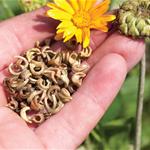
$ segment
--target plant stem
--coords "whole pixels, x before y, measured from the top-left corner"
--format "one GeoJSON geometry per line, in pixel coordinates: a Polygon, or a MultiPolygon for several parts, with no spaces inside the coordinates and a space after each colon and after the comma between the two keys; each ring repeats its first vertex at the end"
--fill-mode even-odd
{"type": "Polygon", "coordinates": [[[136,118],[136,125],[135,140],[134,150],[140,150],[141,148],[141,140],[142,124],[142,116],[143,108],[144,92],[145,81],[146,65],[146,53],[145,53],[141,61],[140,66],[139,82],[138,94],[137,103],[136,118]]]}

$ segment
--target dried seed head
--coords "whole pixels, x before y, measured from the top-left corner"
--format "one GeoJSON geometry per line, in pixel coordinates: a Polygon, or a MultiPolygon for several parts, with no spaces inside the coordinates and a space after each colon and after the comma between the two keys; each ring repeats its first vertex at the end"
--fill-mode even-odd
{"type": "Polygon", "coordinates": [[[124,2],[119,10],[118,19],[119,24],[119,28],[122,33],[126,35],[131,36],[135,38],[150,38],[150,5],[150,1],[148,0],[129,0],[124,2]]]}

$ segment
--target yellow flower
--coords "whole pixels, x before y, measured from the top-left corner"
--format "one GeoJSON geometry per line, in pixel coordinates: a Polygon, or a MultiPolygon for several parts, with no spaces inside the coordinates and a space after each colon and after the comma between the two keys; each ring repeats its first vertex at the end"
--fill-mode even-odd
{"type": "Polygon", "coordinates": [[[83,43],[83,47],[85,48],[85,47],[89,46],[90,40],[90,29],[95,29],[100,30],[107,33],[108,29],[107,24],[109,21],[113,21],[116,17],[113,15],[104,14],[108,11],[110,0],[105,0],[97,5],[97,0],[54,0],[54,3],[48,3],[47,6],[51,8],[51,9],[47,11],[47,16],[48,16],[57,20],[61,21],[62,22],[58,25],[57,30],[56,39],[61,40],[59,39],[64,39],[64,43],[65,42],[69,40],[73,37],[75,36],[78,43],[83,43]]]}

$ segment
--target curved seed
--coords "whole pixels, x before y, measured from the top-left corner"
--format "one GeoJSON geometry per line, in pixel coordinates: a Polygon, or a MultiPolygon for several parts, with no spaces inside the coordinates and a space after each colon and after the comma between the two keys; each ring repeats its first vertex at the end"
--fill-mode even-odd
{"type": "Polygon", "coordinates": [[[29,81],[29,79],[23,80],[19,79],[21,80],[18,79],[18,81],[16,89],[20,89],[24,87],[29,81]]]}
{"type": "Polygon", "coordinates": [[[34,91],[34,93],[33,91],[27,99],[27,102],[30,103],[31,103],[31,102],[35,97],[36,96],[42,93],[42,91],[34,91]]]}
{"type": "Polygon", "coordinates": [[[82,83],[83,78],[87,75],[86,74],[82,72],[78,72],[74,74],[73,75],[71,79],[74,85],[77,85],[75,86],[80,87],[82,83]]]}
{"type": "Polygon", "coordinates": [[[57,53],[49,62],[48,60],[48,65],[54,65],[59,66],[61,64],[62,58],[61,54],[59,53],[57,53]]]}
{"type": "Polygon", "coordinates": [[[19,56],[15,56],[15,58],[17,58],[22,61],[18,64],[20,65],[24,68],[23,69],[28,67],[29,64],[27,59],[25,57],[19,56]]]}
{"type": "Polygon", "coordinates": [[[40,77],[37,81],[37,85],[38,85],[40,89],[45,90],[49,89],[50,84],[51,82],[47,79],[45,80],[41,78],[40,77]]]}
{"type": "Polygon", "coordinates": [[[89,58],[87,57],[91,56],[92,52],[92,49],[89,47],[83,49],[82,50],[79,54],[80,57],[83,58],[89,58]]]}
{"type": "Polygon", "coordinates": [[[55,83],[57,84],[57,81],[55,77],[56,73],[54,70],[48,69],[49,70],[45,70],[43,74],[55,83]]]}
{"type": "Polygon", "coordinates": [[[72,71],[75,72],[82,72],[86,73],[88,71],[89,67],[90,66],[86,63],[87,64],[84,63],[80,65],[80,64],[75,63],[75,64],[72,65],[72,71]]]}
{"type": "Polygon", "coordinates": [[[16,110],[18,107],[18,102],[17,101],[13,99],[13,100],[10,101],[6,106],[12,110],[16,110]]]}
{"type": "Polygon", "coordinates": [[[18,78],[15,76],[10,78],[5,82],[8,84],[8,87],[15,88],[18,86],[18,78]]]}
{"type": "Polygon", "coordinates": [[[26,86],[22,88],[19,90],[19,96],[18,94],[19,98],[24,99],[25,99],[30,95],[31,91],[31,87],[29,88],[26,86]]]}
{"type": "Polygon", "coordinates": [[[35,75],[40,75],[44,72],[45,66],[43,62],[40,62],[32,60],[30,64],[30,69],[32,74],[35,75]]]}
{"type": "Polygon", "coordinates": [[[14,64],[12,63],[11,63],[8,68],[9,73],[12,75],[16,76],[20,75],[21,71],[22,71],[21,66],[19,66],[20,68],[19,70],[18,68],[16,69],[20,71],[16,71],[12,68],[14,68],[14,64]]]}
{"type": "Polygon", "coordinates": [[[68,89],[62,88],[60,92],[58,94],[59,98],[60,97],[63,102],[69,102],[72,98],[69,91],[67,90],[68,89]]]}
{"type": "Polygon", "coordinates": [[[70,81],[68,77],[68,73],[67,70],[62,70],[61,73],[60,77],[58,78],[62,80],[66,87],[68,86],[70,81]]]}
{"type": "Polygon", "coordinates": [[[76,61],[77,63],[77,59],[78,55],[76,52],[72,52],[69,57],[68,60],[68,61],[71,65],[75,63],[76,61]]]}
{"type": "Polygon", "coordinates": [[[68,52],[63,52],[61,53],[62,57],[62,61],[65,63],[68,63],[69,58],[70,54],[70,52],[66,51],[68,52]]]}
{"type": "Polygon", "coordinates": [[[26,122],[31,123],[32,123],[31,118],[27,115],[27,111],[30,111],[31,110],[30,107],[26,106],[24,107],[20,110],[20,114],[21,118],[25,120],[26,122]]]}
{"type": "Polygon", "coordinates": [[[42,104],[39,103],[37,99],[33,99],[31,102],[30,106],[32,110],[38,111],[43,109],[44,108],[42,104]]]}
{"type": "Polygon", "coordinates": [[[26,69],[22,71],[20,75],[22,79],[27,79],[32,75],[30,71],[26,69]]]}
{"type": "Polygon", "coordinates": [[[39,55],[41,52],[39,48],[33,48],[29,50],[26,52],[26,57],[29,62],[30,62],[34,59],[35,55],[39,55]]]}
{"type": "Polygon", "coordinates": [[[52,114],[56,114],[58,112],[63,108],[64,104],[64,103],[60,101],[56,104],[58,105],[56,109],[52,112],[52,114]]]}
{"type": "Polygon", "coordinates": [[[60,107],[58,102],[57,101],[56,95],[52,94],[50,98],[46,98],[44,99],[44,103],[45,107],[48,112],[48,113],[53,114],[54,114],[55,111],[59,109],[57,108],[60,107]]]}
{"type": "Polygon", "coordinates": [[[29,77],[29,80],[31,84],[35,84],[36,83],[38,79],[32,78],[34,77],[29,77]]]}
{"type": "Polygon", "coordinates": [[[59,90],[60,92],[60,87],[57,85],[52,85],[54,86],[50,86],[49,90],[47,92],[47,96],[51,96],[51,94],[56,94],[59,90]]]}
{"type": "Polygon", "coordinates": [[[44,104],[45,108],[47,111],[47,112],[51,114],[54,110],[54,106],[57,107],[55,105],[57,104],[57,100],[56,102],[54,98],[52,102],[51,98],[45,98],[44,100],[44,104]]]}
{"type": "Polygon", "coordinates": [[[22,102],[21,101],[20,106],[21,109],[27,106],[28,105],[24,102],[22,102]]]}
{"type": "Polygon", "coordinates": [[[41,124],[45,119],[45,118],[44,114],[34,114],[31,118],[32,121],[37,124],[41,124]]]}

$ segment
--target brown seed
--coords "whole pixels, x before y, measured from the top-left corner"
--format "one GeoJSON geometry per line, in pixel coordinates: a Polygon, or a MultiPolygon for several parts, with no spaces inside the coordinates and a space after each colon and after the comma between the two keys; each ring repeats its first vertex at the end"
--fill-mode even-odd
{"type": "Polygon", "coordinates": [[[80,57],[82,58],[86,58],[90,57],[92,53],[92,49],[89,47],[83,49],[82,50],[79,54],[80,57]]]}
{"type": "Polygon", "coordinates": [[[40,123],[44,122],[45,119],[44,114],[34,114],[31,118],[32,121],[37,124],[42,124],[40,123]]]}
{"type": "Polygon", "coordinates": [[[32,110],[38,111],[43,109],[45,107],[37,101],[39,100],[37,99],[33,99],[31,102],[30,106],[32,110]]]}
{"type": "Polygon", "coordinates": [[[82,72],[86,73],[88,71],[89,67],[90,66],[86,63],[80,64],[75,64],[77,63],[73,64],[72,69],[73,72],[82,72]]]}
{"type": "Polygon", "coordinates": [[[12,110],[16,110],[18,107],[18,102],[16,100],[12,99],[6,106],[12,110]]]}
{"type": "Polygon", "coordinates": [[[82,83],[83,78],[87,75],[86,74],[82,72],[78,72],[74,74],[73,75],[71,79],[74,85],[77,85],[75,86],[80,87],[82,83]]]}
{"type": "Polygon", "coordinates": [[[44,80],[46,79],[39,78],[37,81],[37,85],[41,90],[45,90],[49,89],[49,88],[51,84],[51,83],[48,79],[44,80]]]}
{"type": "Polygon", "coordinates": [[[69,102],[72,98],[69,91],[65,88],[62,88],[58,94],[58,95],[60,98],[64,103],[69,102]]]}
{"type": "Polygon", "coordinates": [[[41,75],[42,75],[43,71],[44,73],[45,66],[43,62],[40,62],[32,60],[29,66],[30,66],[31,73],[34,75],[38,75],[36,76],[41,75]]]}
{"type": "Polygon", "coordinates": [[[30,62],[33,60],[34,60],[35,56],[39,55],[40,53],[41,55],[41,52],[39,48],[33,48],[29,50],[25,53],[27,54],[25,55],[29,63],[30,62]]]}
{"type": "Polygon", "coordinates": [[[20,115],[22,119],[29,123],[32,123],[31,117],[26,113],[29,111],[31,111],[30,107],[26,106],[24,107],[20,110],[20,115]]]}
{"type": "Polygon", "coordinates": [[[30,103],[31,103],[31,102],[35,97],[36,96],[41,94],[43,92],[41,91],[34,91],[34,93],[33,91],[27,99],[27,102],[30,103]]]}

